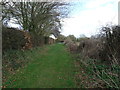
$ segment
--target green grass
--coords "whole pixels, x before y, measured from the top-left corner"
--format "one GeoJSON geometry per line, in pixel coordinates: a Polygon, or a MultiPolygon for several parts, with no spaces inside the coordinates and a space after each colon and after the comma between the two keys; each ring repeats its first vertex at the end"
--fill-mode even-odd
{"type": "Polygon", "coordinates": [[[6,88],[71,88],[75,87],[74,78],[74,66],[72,58],[69,52],[66,51],[65,47],[61,44],[53,44],[55,45],[45,46],[45,47],[41,49],[39,48],[35,50],[32,51],[32,53],[27,54],[29,58],[30,56],[31,61],[23,68],[19,68],[21,69],[17,70],[16,74],[13,75],[9,77],[9,78],[4,84],[3,82],[3,86],[6,86],[6,88]]]}

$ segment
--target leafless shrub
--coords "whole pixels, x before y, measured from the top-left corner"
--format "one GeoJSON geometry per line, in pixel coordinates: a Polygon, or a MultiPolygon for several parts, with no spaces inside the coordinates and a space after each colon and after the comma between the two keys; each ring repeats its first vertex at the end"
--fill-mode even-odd
{"type": "Polygon", "coordinates": [[[70,52],[75,53],[77,52],[78,46],[76,43],[69,38],[67,38],[64,42],[64,43],[68,48],[70,52]]]}
{"type": "Polygon", "coordinates": [[[120,64],[120,54],[119,56],[120,52],[120,26],[110,26],[112,27],[108,26],[110,27],[105,26],[107,27],[102,27],[101,29],[101,33],[97,35],[98,36],[93,38],[84,39],[81,41],[80,42],[80,46],[79,44],[78,50],[84,57],[88,57],[94,59],[100,59],[101,61],[106,63],[107,64],[120,64]]]}
{"type": "MultiPolygon", "coordinates": [[[[118,75],[119,77],[120,71],[120,26],[106,26],[101,28],[101,33],[94,37],[92,37],[87,39],[83,39],[80,43],[79,48],[78,46],[79,54],[83,57],[80,60],[80,61],[84,66],[85,67],[89,69],[89,71],[88,72],[93,74],[94,76],[94,78],[96,78],[102,81],[103,83],[103,87],[120,88],[119,83],[120,81],[118,75]]],[[[97,80],[96,82],[98,82],[97,80]]]]}
{"type": "Polygon", "coordinates": [[[101,52],[100,58],[103,60],[110,60],[106,62],[111,62],[113,64],[120,64],[120,54],[119,56],[120,52],[120,26],[116,26],[106,27],[108,26],[104,27],[101,29],[102,34],[101,35],[101,41],[103,41],[105,42],[101,44],[104,46],[101,52]],[[102,55],[103,52],[104,55],[102,55]]]}
{"type": "Polygon", "coordinates": [[[79,52],[85,57],[87,57],[95,59],[99,58],[99,52],[101,48],[100,40],[98,39],[89,38],[89,39],[84,40],[80,42],[80,44],[78,48],[79,52]]]}

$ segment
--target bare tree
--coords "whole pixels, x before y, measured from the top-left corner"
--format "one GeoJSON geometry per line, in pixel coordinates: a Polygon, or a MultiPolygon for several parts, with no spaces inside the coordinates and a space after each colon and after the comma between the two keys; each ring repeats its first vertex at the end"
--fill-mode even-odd
{"type": "Polygon", "coordinates": [[[66,15],[65,10],[62,9],[66,9],[63,7],[66,7],[67,4],[59,2],[4,2],[2,3],[3,7],[3,22],[7,22],[6,23],[10,21],[10,20],[14,21],[14,23],[20,24],[23,28],[23,29],[28,31],[31,32],[32,32],[39,35],[48,35],[52,32],[51,31],[56,29],[56,26],[59,30],[61,27],[61,18],[64,18],[66,15]]]}

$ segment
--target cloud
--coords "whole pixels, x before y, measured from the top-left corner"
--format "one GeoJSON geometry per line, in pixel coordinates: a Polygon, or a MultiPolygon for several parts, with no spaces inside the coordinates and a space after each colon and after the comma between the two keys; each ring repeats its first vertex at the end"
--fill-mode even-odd
{"type": "MultiPolygon", "coordinates": [[[[90,0],[90,2],[86,4],[86,8],[95,8],[100,7],[106,5],[110,3],[113,3],[111,4],[115,3],[115,0],[90,0]]],[[[116,1],[117,1],[118,0],[116,0],[116,1]]]]}
{"type": "MultiPolygon", "coordinates": [[[[85,34],[86,36],[90,36],[97,33],[98,31],[98,27],[99,29],[101,25],[105,25],[111,22],[114,24],[118,24],[118,14],[117,10],[118,6],[117,6],[118,4],[119,3],[114,0],[90,0],[89,2],[85,3],[84,8],[84,9],[76,13],[79,13],[77,14],[76,14],[70,18],[65,18],[64,21],[63,26],[63,30],[62,34],[66,35],[66,36],[70,34],[72,34],[76,36],[77,37],[79,37],[80,34],[85,34]]],[[[81,8],[77,6],[76,8],[81,8]]],[[[85,0],[87,1],[89,0],[85,0]]]]}

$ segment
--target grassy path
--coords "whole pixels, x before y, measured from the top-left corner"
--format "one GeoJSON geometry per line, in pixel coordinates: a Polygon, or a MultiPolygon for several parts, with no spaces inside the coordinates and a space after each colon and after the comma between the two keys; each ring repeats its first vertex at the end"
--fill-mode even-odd
{"type": "Polygon", "coordinates": [[[41,51],[36,53],[38,54],[32,56],[33,61],[28,64],[25,68],[21,69],[13,76],[5,83],[6,87],[17,88],[66,88],[75,87],[74,80],[73,65],[73,61],[70,55],[66,50],[64,46],[60,44],[56,44],[48,46],[41,51]]]}

